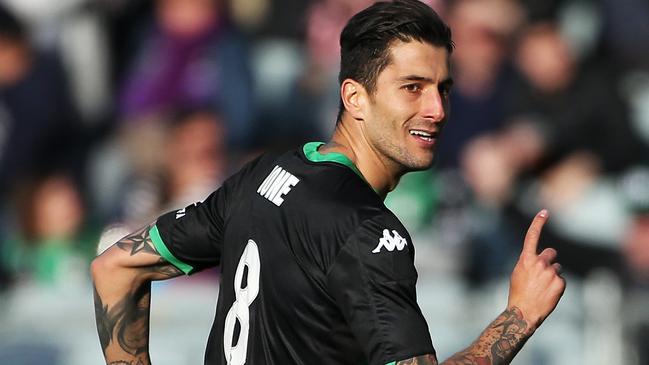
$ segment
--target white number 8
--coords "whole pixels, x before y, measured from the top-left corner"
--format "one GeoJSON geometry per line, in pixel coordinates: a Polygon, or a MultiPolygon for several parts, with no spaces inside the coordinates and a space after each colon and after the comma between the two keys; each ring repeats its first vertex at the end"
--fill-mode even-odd
{"type": "Polygon", "coordinates": [[[249,331],[249,307],[256,298],[259,290],[260,261],[258,248],[256,244],[253,240],[249,240],[239,261],[235,275],[234,285],[235,295],[236,299],[227,314],[225,322],[224,337],[224,351],[226,360],[228,365],[244,365],[246,361],[247,350],[249,331]],[[240,323],[240,332],[235,344],[234,331],[236,322],[240,323]],[[245,267],[247,267],[248,271],[246,283],[243,282],[243,278],[245,267]]]}

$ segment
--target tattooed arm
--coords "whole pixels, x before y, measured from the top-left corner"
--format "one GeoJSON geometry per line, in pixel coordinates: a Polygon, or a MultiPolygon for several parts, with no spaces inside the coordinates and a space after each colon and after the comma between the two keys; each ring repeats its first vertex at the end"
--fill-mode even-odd
{"type": "MultiPolygon", "coordinates": [[[[512,273],[510,284],[508,305],[507,309],[492,322],[472,345],[443,362],[442,365],[496,365],[509,364],[528,339],[555,308],[565,289],[565,282],[559,274],[561,266],[555,262],[557,252],[553,249],[546,249],[537,255],[538,242],[541,230],[547,219],[547,211],[543,210],[535,217],[526,235],[521,255],[512,273]]],[[[429,354],[396,362],[397,365],[415,364],[424,365],[437,365],[437,360],[434,355],[429,354]]]]}
{"type": "MultiPolygon", "coordinates": [[[[519,309],[515,307],[506,310],[499,316],[487,327],[476,341],[468,348],[454,355],[442,363],[442,365],[484,365],[509,364],[514,357],[524,344],[528,338],[532,335],[533,331],[523,318],[519,309]]],[[[436,357],[432,354],[428,354],[400,361],[395,364],[399,365],[438,365],[436,357]]]]}
{"type": "Polygon", "coordinates": [[[533,334],[534,329],[525,321],[521,312],[517,307],[510,307],[501,314],[486,328],[478,339],[468,348],[456,354],[441,364],[447,365],[460,365],[477,364],[481,365],[502,364],[509,364],[528,339],[533,334]]]}
{"type": "Polygon", "coordinates": [[[149,336],[150,281],[167,279],[181,275],[182,272],[162,258],[155,248],[149,236],[149,230],[153,223],[132,234],[125,237],[108,249],[93,261],[91,270],[93,278],[96,322],[101,346],[108,365],[149,365],[150,361],[148,352],[149,336]]]}

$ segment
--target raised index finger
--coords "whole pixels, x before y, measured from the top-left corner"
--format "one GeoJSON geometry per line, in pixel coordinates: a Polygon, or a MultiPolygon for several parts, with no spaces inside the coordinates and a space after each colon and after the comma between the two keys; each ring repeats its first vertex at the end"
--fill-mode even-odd
{"type": "Polygon", "coordinates": [[[543,226],[547,220],[548,216],[548,211],[545,209],[543,209],[535,216],[529,228],[525,237],[523,248],[523,253],[533,254],[536,255],[537,253],[538,244],[543,226]]]}

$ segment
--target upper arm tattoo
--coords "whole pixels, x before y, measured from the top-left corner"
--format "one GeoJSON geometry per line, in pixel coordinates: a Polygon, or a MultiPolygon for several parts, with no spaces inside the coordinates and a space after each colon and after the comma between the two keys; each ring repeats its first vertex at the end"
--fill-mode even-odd
{"type": "Polygon", "coordinates": [[[124,251],[129,252],[131,256],[132,256],[141,252],[159,255],[152,242],[150,238],[149,231],[155,224],[155,222],[145,226],[139,230],[133,233],[126,236],[116,243],[117,246],[124,251]]]}
{"type": "Polygon", "coordinates": [[[181,275],[182,271],[175,267],[160,255],[153,243],[150,236],[149,231],[155,224],[154,222],[123,238],[115,244],[116,246],[122,250],[128,252],[132,256],[143,253],[159,256],[160,257],[156,264],[155,264],[142,269],[147,272],[161,274],[164,278],[169,278],[181,275]]]}

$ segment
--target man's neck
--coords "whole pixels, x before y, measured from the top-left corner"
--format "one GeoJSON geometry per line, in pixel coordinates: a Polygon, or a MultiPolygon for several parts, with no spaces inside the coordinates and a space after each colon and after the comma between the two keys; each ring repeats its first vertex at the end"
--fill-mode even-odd
{"type": "Polygon", "coordinates": [[[321,147],[319,151],[324,154],[332,152],[340,153],[348,157],[354,164],[373,189],[384,199],[388,193],[395,188],[404,172],[401,171],[396,164],[385,161],[374,147],[364,138],[363,134],[355,130],[355,126],[348,127],[347,123],[340,122],[336,127],[331,140],[321,147]]]}

